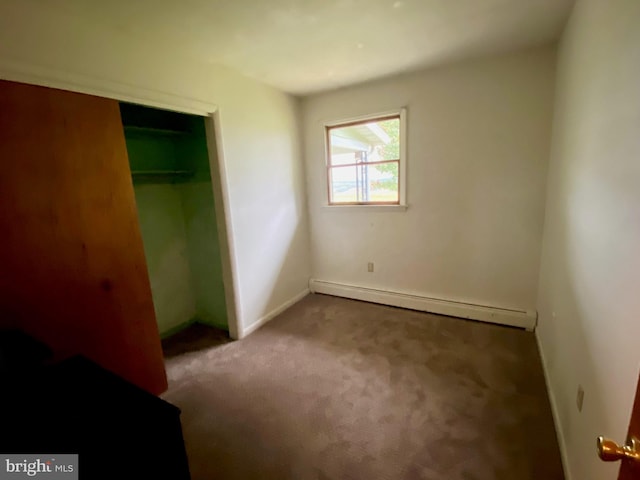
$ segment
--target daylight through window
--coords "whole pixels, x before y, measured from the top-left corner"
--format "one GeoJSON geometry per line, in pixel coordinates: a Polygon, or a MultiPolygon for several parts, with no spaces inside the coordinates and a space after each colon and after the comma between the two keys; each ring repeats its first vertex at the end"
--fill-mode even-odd
{"type": "Polygon", "coordinates": [[[401,113],[370,118],[360,121],[326,126],[326,136],[328,156],[327,167],[330,205],[397,205],[401,203],[400,173],[403,166],[401,160],[401,113]]]}

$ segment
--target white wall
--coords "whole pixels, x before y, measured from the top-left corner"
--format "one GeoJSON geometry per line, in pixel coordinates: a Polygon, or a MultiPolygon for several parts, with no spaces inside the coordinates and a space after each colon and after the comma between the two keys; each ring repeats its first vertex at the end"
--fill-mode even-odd
{"type": "Polygon", "coordinates": [[[539,309],[540,319],[538,334],[545,360],[562,436],[565,443],[569,469],[574,480],[614,480],[619,465],[600,462],[595,453],[596,435],[608,435],[620,442],[624,441],[638,376],[640,356],[640,138],[640,3],[636,0],[579,0],[563,36],[559,52],[557,92],[541,272],[539,309]],[[585,391],[583,412],[578,413],[575,403],[577,384],[582,384],[585,391]]]}
{"type": "Polygon", "coordinates": [[[140,41],[133,32],[109,30],[101,25],[89,25],[58,7],[56,2],[38,2],[31,0],[4,0],[0,5],[0,77],[8,79],[28,78],[34,83],[62,83],[75,90],[135,91],[137,97],[165,98],[168,104],[177,97],[189,99],[195,104],[202,102],[214,103],[219,107],[222,146],[228,189],[227,205],[230,211],[236,288],[237,310],[240,332],[306,288],[309,275],[308,242],[303,176],[298,135],[299,112],[297,100],[222,67],[195,63],[189,59],[188,52],[179,52],[140,41]]]}
{"type": "Polygon", "coordinates": [[[512,54],[474,60],[304,98],[302,105],[312,244],[312,277],[322,280],[525,310],[535,308],[536,301],[553,102],[555,49],[550,46],[512,54]],[[327,207],[323,122],[394,109],[407,106],[408,156],[408,209],[404,211],[368,210],[362,207],[327,207]],[[367,273],[368,261],[375,262],[375,273],[367,273]]]}

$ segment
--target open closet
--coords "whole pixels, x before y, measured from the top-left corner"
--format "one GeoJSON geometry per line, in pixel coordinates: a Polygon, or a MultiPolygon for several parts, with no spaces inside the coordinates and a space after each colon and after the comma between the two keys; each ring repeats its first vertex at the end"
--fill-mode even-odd
{"type": "MultiPolygon", "coordinates": [[[[228,330],[220,250],[204,118],[125,103],[119,103],[132,177],[139,220],[156,318],[161,337],[165,338],[196,322],[228,330]]],[[[215,145],[210,145],[212,155],[216,152],[215,145]]]]}

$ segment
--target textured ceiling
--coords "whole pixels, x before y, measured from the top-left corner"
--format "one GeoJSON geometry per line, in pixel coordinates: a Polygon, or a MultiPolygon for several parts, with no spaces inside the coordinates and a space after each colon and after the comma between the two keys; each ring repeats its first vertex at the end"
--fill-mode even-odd
{"type": "Polygon", "coordinates": [[[293,94],[303,95],[463,58],[508,51],[552,41],[559,36],[573,5],[574,0],[180,0],[111,0],[107,1],[57,0],[58,7],[86,22],[94,22],[157,47],[175,49],[202,62],[223,64],[251,77],[293,94]]]}

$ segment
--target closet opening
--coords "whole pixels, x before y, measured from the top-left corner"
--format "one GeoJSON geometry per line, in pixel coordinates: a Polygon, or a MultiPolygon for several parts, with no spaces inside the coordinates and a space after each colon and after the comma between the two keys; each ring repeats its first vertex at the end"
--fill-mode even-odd
{"type": "Polygon", "coordinates": [[[209,155],[218,153],[211,134],[207,145],[207,119],[203,117],[121,102],[120,108],[136,201],[138,217],[143,243],[158,329],[163,342],[181,335],[219,337],[221,342],[229,340],[229,320],[223,273],[223,260],[219,230],[224,218],[217,219],[213,189],[221,187],[213,182],[209,155]]]}

